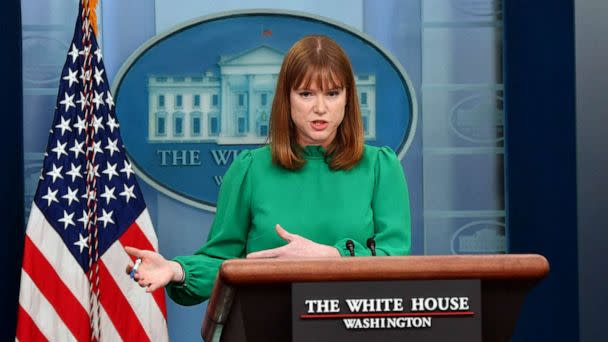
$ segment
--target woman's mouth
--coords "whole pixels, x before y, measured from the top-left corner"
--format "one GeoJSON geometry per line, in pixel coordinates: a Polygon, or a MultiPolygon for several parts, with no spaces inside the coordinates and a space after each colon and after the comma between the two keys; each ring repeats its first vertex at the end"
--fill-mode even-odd
{"type": "Polygon", "coordinates": [[[315,130],[319,131],[323,130],[328,127],[328,122],[323,120],[313,120],[315,121],[311,121],[311,127],[315,130]]]}

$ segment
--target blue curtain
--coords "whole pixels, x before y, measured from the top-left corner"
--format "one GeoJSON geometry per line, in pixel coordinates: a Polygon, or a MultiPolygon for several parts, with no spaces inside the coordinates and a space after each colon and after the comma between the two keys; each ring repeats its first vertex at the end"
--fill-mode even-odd
{"type": "Polygon", "coordinates": [[[0,135],[0,146],[2,146],[3,164],[2,177],[0,177],[0,191],[1,195],[0,212],[3,229],[0,247],[0,268],[3,274],[3,279],[0,283],[0,292],[3,298],[1,309],[0,340],[7,341],[14,339],[22,249],[24,228],[23,207],[23,143],[22,78],[21,67],[22,63],[21,42],[21,6],[20,1],[5,1],[0,7],[0,41],[3,46],[3,52],[0,56],[0,73],[3,77],[3,88],[0,92],[0,103],[2,103],[3,121],[2,127],[3,131],[0,135]]]}

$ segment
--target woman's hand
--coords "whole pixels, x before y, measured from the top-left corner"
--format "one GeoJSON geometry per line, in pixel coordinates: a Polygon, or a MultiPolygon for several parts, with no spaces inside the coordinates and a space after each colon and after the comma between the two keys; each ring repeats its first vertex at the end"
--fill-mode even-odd
{"type": "Polygon", "coordinates": [[[298,235],[289,233],[278,224],[275,227],[278,235],[287,242],[287,245],[276,248],[251,253],[247,255],[247,258],[303,258],[326,257],[339,257],[340,255],[339,251],[334,247],[316,243],[298,235]]]}
{"type": "MultiPolygon", "coordinates": [[[[142,287],[147,287],[146,292],[152,292],[159,288],[166,286],[170,281],[177,282],[182,280],[184,275],[181,265],[174,261],[166,260],[161,254],[147,250],[142,250],[132,247],[125,246],[125,251],[132,256],[141,259],[141,263],[134,274],[134,280],[142,287]]],[[[135,266],[131,261],[126,270],[128,275],[135,266]]]]}

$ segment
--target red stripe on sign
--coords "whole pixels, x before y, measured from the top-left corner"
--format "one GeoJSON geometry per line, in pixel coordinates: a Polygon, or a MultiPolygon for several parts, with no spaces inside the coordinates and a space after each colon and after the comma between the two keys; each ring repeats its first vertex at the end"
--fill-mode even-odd
{"type": "Polygon", "coordinates": [[[456,311],[452,312],[425,312],[391,313],[363,313],[341,314],[303,314],[299,317],[302,319],[326,319],[349,318],[386,317],[409,317],[452,316],[473,316],[475,313],[471,311],[456,311]]]}
{"type": "MultiPolygon", "coordinates": [[[[99,259],[99,287],[100,295],[99,299],[106,312],[113,324],[116,330],[124,341],[151,341],[137,316],[122,292],[111,275],[103,262],[99,259]]],[[[146,320],[146,317],[141,318],[146,320]]]]}
{"type": "Polygon", "coordinates": [[[53,307],[66,326],[78,341],[89,341],[90,331],[90,320],[87,312],[59,276],[53,267],[33,242],[26,234],[25,241],[23,264],[23,270],[27,273],[43,295],[53,307]]]}
{"type": "Polygon", "coordinates": [[[16,338],[20,341],[24,342],[29,341],[49,341],[38,328],[36,324],[25,310],[19,304],[18,311],[18,321],[16,334],[16,338]]]}
{"type": "MultiPolygon", "coordinates": [[[[154,247],[149,241],[146,236],[138,225],[134,222],[123,234],[119,239],[120,243],[124,246],[129,246],[134,247],[139,249],[155,251],[154,247]]],[[[162,313],[165,318],[167,317],[167,311],[166,306],[164,289],[159,289],[151,293],[154,299],[162,313]]],[[[132,261],[134,262],[136,258],[131,257],[132,261]]]]}

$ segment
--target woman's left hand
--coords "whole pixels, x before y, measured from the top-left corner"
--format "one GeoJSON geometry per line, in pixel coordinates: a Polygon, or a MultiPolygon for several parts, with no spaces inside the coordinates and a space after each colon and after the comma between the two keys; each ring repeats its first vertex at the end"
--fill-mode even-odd
{"type": "Polygon", "coordinates": [[[264,250],[248,254],[246,258],[304,258],[327,257],[339,257],[340,255],[339,251],[334,247],[316,243],[299,235],[289,233],[278,224],[275,227],[278,235],[288,243],[288,244],[277,248],[264,250]]]}

